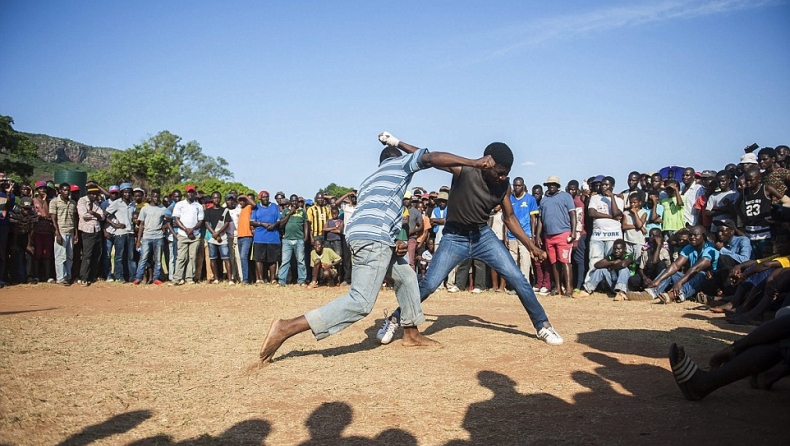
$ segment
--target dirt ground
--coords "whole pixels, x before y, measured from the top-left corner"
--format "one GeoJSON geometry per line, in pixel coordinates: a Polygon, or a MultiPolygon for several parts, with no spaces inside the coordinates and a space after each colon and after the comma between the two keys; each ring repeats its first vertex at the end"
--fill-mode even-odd
{"type": "Polygon", "coordinates": [[[140,286],[100,283],[90,287],[46,285],[9,287],[0,292],[0,443],[21,445],[370,444],[438,445],[451,444],[730,444],[787,444],[787,436],[779,427],[787,420],[790,382],[779,382],[770,393],[751,389],[745,380],[722,389],[700,402],[686,402],[673,381],[666,356],[671,342],[681,343],[699,364],[746,330],[722,323],[721,317],[695,308],[697,304],[656,305],[649,302],[614,302],[603,296],[574,300],[548,296],[539,298],[566,344],[555,348],[539,341],[517,297],[488,292],[481,294],[438,292],[424,303],[424,333],[441,342],[443,348],[404,348],[397,341],[383,347],[374,340],[385,309],[396,306],[394,292],[382,291],[373,314],[337,335],[317,343],[308,332],[286,341],[271,365],[253,372],[245,371],[255,360],[272,317],[294,317],[337,297],[344,289],[222,285],[140,286]]]}

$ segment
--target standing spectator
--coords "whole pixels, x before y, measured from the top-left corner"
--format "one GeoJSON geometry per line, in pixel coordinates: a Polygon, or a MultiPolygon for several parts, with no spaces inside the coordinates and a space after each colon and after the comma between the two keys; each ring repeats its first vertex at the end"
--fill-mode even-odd
{"type": "Polygon", "coordinates": [[[12,274],[9,275],[18,283],[36,283],[38,282],[33,273],[33,229],[38,219],[37,215],[33,209],[33,199],[29,196],[21,196],[19,200],[19,205],[15,207],[10,216],[10,221],[12,233],[12,237],[9,243],[11,256],[12,274]]]}
{"type": "Polygon", "coordinates": [[[418,241],[418,237],[423,233],[423,221],[422,214],[417,206],[420,200],[419,196],[415,196],[412,197],[408,211],[408,259],[410,267],[416,271],[416,262],[415,264],[418,241]]]}
{"type": "Polygon", "coordinates": [[[318,192],[315,197],[315,205],[311,205],[307,210],[308,226],[310,230],[310,243],[312,244],[316,240],[324,241],[324,226],[331,215],[330,209],[326,202],[324,194],[322,192],[318,192]]]}
{"type": "Polygon", "coordinates": [[[178,236],[177,238],[178,228],[173,221],[173,210],[177,203],[181,201],[182,197],[181,191],[176,189],[171,192],[170,197],[170,204],[167,206],[165,215],[167,223],[168,223],[166,228],[168,244],[165,250],[170,255],[166,254],[168,271],[168,277],[171,282],[174,282],[174,273],[176,266],[178,251],[178,236]]]}
{"type": "Polygon", "coordinates": [[[338,201],[341,207],[344,225],[343,244],[343,261],[344,279],[341,285],[350,285],[352,276],[351,271],[352,267],[352,254],[345,235],[349,222],[357,206],[357,197],[356,190],[352,190],[352,191],[339,198],[338,201]]]}
{"type": "Polygon", "coordinates": [[[203,207],[197,200],[196,186],[188,185],[185,190],[187,199],[177,202],[173,210],[173,221],[178,230],[177,237],[178,249],[176,267],[173,275],[174,285],[184,285],[186,276],[188,283],[194,283],[193,279],[197,263],[197,254],[201,247],[200,229],[203,225],[204,215],[203,207]]]}
{"type": "Polygon", "coordinates": [[[241,209],[238,222],[237,231],[237,241],[239,248],[239,257],[241,265],[241,284],[251,283],[249,272],[250,255],[253,243],[253,235],[250,222],[252,210],[255,208],[256,204],[252,195],[239,195],[237,200],[241,209]]]}
{"type": "Polygon", "coordinates": [[[308,224],[306,216],[306,212],[303,208],[303,203],[298,202],[298,196],[294,194],[289,197],[290,204],[284,211],[279,224],[285,227],[282,245],[282,258],[278,278],[279,286],[286,286],[291,264],[294,253],[296,257],[297,275],[297,284],[304,287],[307,275],[304,254],[305,253],[304,244],[308,236],[308,224]]]}
{"type": "Polygon", "coordinates": [[[573,199],[575,208],[576,229],[573,235],[574,239],[573,244],[573,254],[572,261],[575,266],[576,276],[575,274],[574,292],[579,291],[584,283],[587,267],[587,263],[586,259],[587,251],[587,241],[585,225],[584,224],[586,215],[585,211],[586,207],[579,193],[579,184],[577,180],[571,180],[566,187],[566,191],[570,194],[573,199]]]}
{"type": "Polygon", "coordinates": [[[693,167],[688,167],[683,170],[682,176],[683,186],[681,193],[683,200],[683,215],[685,226],[688,227],[699,224],[699,212],[694,206],[698,198],[704,191],[703,187],[695,181],[695,171],[693,167]]]}
{"type": "Polygon", "coordinates": [[[627,176],[627,181],[628,189],[625,190],[619,195],[625,202],[631,194],[636,193],[640,194],[643,202],[644,200],[644,195],[643,191],[639,189],[640,181],[640,176],[639,172],[633,171],[627,176]]]}
{"type": "Polygon", "coordinates": [[[447,214],[447,203],[449,198],[449,194],[443,191],[438,193],[435,200],[436,206],[433,208],[430,221],[435,235],[434,240],[436,246],[440,243],[447,214]]]}
{"type": "Polygon", "coordinates": [[[651,190],[647,192],[647,201],[644,208],[646,212],[647,216],[645,223],[645,228],[648,234],[646,241],[650,238],[649,234],[652,229],[656,228],[661,232],[663,219],[662,216],[664,212],[664,207],[659,203],[660,199],[660,192],[657,190],[651,190]]]}
{"type": "Polygon", "coordinates": [[[790,180],[790,170],[780,166],[777,161],[777,150],[768,147],[759,150],[757,155],[759,167],[763,170],[762,175],[764,183],[772,187],[781,195],[785,195],[787,189],[787,185],[790,180]]]}
{"type": "Polygon", "coordinates": [[[55,254],[55,266],[57,283],[63,285],[71,285],[71,270],[73,258],[73,246],[78,242],[78,236],[76,232],[77,217],[76,204],[71,198],[70,184],[66,183],[62,183],[59,188],[59,195],[50,202],[50,211],[54,228],[55,240],[54,248],[55,254]]]}
{"type": "Polygon", "coordinates": [[[220,282],[221,271],[219,263],[222,262],[228,282],[231,280],[231,269],[230,256],[226,232],[229,225],[232,221],[227,208],[221,206],[221,195],[217,190],[211,193],[211,201],[212,205],[205,210],[205,219],[204,223],[205,227],[208,250],[208,257],[213,278],[212,283],[219,284],[220,282]]]}
{"type": "MultiPolygon", "coordinates": [[[[667,186],[664,190],[666,197],[660,200],[660,204],[663,206],[664,210],[662,217],[662,230],[665,240],[670,241],[678,230],[685,228],[685,223],[683,215],[684,204],[684,199],[679,190],[679,184],[676,180],[672,179],[666,182],[667,186]]],[[[676,258],[677,250],[671,248],[670,255],[673,260],[676,258]]]]}
{"type": "MultiPolygon", "coordinates": [[[[735,217],[735,209],[734,205],[740,195],[738,192],[731,189],[731,177],[729,171],[723,170],[716,173],[716,181],[719,187],[719,191],[709,196],[705,211],[706,215],[713,220],[733,220],[735,217]]],[[[715,222],[711,227],[711,231],[718,231],[715,222]]]]}
{"type": "MultiPolygon", "coordinates": [[[[492,210],[488,223],[498,240],[502,242],[506,247],[508,246],[507,233],[504,223],[501,205],[497,204],[492,210]]],[[[503,276],[500,276],[494,268],[490,268],[491,281],[495,292],[504,292],[506,289],[506,282],[503,276]]],[[[430,254],[433,255],[435,249],[431,249],[430,254]]],[[[424,273],[419,278],[424,278],[424,273]]],[[[440,290],[442,287],[440,284],[440,290]]]]}
{"type": "Polygon", "coordinates": [[[154,285],[160,285],[164,282],[160,281],[161,269],[162,247],[164,239],[164,234],[169,224],[166,218],[167,209],[160,204],[161,191],[158,189],[152,189],[150,197],[151,201],[149,205],[145,206],[141,209],[137,218],[138,224],[137,248],[141,251],[135,278],[133,284],[137,285],[142,281],[146,265],[152,256],[153,269],[152,278],[154,285]]]}
{"type": "Polygon", "coordinates": [[[33,206],[38,217],[33,229],[33,244],[34,248],[33,263],[34,273],[36,278],[41,281],[55,282],[52,273],[54,254],[53,250],[55,237],[52,217],[49,211],[49,200],[45,181],[39,181],[35,184],[37,196],[33,200],[33,206]]]}
{"type": "Polygon", "coordinates": [[[105,219],[102,224],[103,228],[103,234],[102,265],[102,276],[109,282],[113,281],[112,264],[110,257],[113,249],[115,229],[107,220],[107,209],[111,203],[119,198],[120,189],[118,185],[111,185],[108,189],[108,198],[100,203],[100,207],[105,215],[105,219]]]}
{"type": "Polygon", "coordinates": [[[744,232],[751,242],[754,257],[759,259],[771,255],[773,250],[769,250],[766,246],[772,235],[770,224],[768,220],[771,210],[771,204],[773,200],[779,201],[783,197],[773,187],[762,182],[762,175],[758,168],[749,168],[744,175],[746,186],[736,208],[739,212],[744,222],[744,232]]]}
{"type": "Polygon", "coordinates": [[[120,198],[114,201],[107,207],[105,221],[114,228],[114,247],[115,251],[114,262],[114,277],[117,282],[126,282],[132,280],[136,270],[136,265],[133,259],[135,248],[133,215],[136,209],[136,205],[132,200],[132,188],[130,183],[122,183],[120,186],[121,193],[120,198]]]}
{"type": "Polygon", "coordinates": [[[642,194],[638,191],[628,196],[629,207],[623,211],[622,229],[627,249],[635,261],[641,256],[641,252],[644,245],[647,232],[645,225],[647,217],[647,213],[643,208],[642,194]]]}
{"type": "Polygon", "coordinates": [[[623,215],[622,210],[624,206],[623,200],[615,196],[612,192],[615,182],[614,178],[608,176],[603,178],[600,188],[600,194],[591,197],[588,206],[588,214],[593,220],[593,224],[589,247],[589,268],[593,269],[598,261],[610,254],[615,240],[622,238],[621,220],[623,215]]]}
{"type": "Polygon", "coordinates": [[[90,185],[87,189],[87,194],[78,200],[77,205],[79,235],[82,241],[82,259],[79,283],[83,286],[87,286],[96,281],[98,277],[101,258],[103,233],[100,222],[104,220],[104,212],[97,202],[97,197],[99,193],[99,188],[94,185],[90,185]]]}
{"type": "Polygon", "coordinates": [[[339,209],[335,206],[330,206],[330,218],[327,222],[324,228],[325,240],[324,246],[332,249],[336,253],[342,257],[342,245],[343,221],[339,216],[339,209]]]}
{"type": "Polygon", "coordinates": [[[544,185],[548,188],[540,203],[539,212],[540,217],[537,223],[536,237],[539,241],[542,237],[546,242],[545,248],[551,265],[556,289],[555,294],[561,294],[571,298],[572,292],[571,253],[577,221],[575,204],[571,195],[560,189],[561,185],[558,176],[549,176],[544,185]],[[564,282],[565,288],[563,292],[560,269],[560,264],[565,278],[564,282]]]}
{"type": "Polygon", "coordinates": [[[14,206],[14,198],[12,193],[13,187],[6,177],[4,173],[0,173],[0,289],[6,285],[4,281],[7,257],[7,250],[9,238],[11,213],[14,206]]]}
{"type": "MultiPolygon", "coordinates": [[[[517,176],[512,183],[512,192],[509,197],[513,210],[514,214],[518,220],[522,229],[527,236],[532,240],[534,236],[534,232],[537,228],[537,221],[539,212],[537,200],[531,195],[527,193],[523,178],[517,176]]],[[[528,283],[530,282],[530,272],[532,259],[528,248],[521,242],[516,237],[512,232],[507,231],[507,246],[513,259],[518,266],[528,283]]],[[[539,240],[534,240],[539,247],[541,244],[539,240]]]]}
{"type": "Polygon", "coordinates": [[[268,191],[261,191],[258,197],[260,201],[251,214],[250,223],[254,229],[253,242],[253,254],[256,264],[256,283],[265,283],[265,271],[268,270],[268,278],[271,284],[277,284],[276,271],[279,258],[280,237],[278,229],[278,223],[280,215],[280,210],[278,205],[270,203],[268,191]]]}
{"type": "Polygon", "coordinates": [[[225,206],[228,211],[231,220],[228,224],[228,228],[225,233],[228,243],[228,249],[230,257],[231,268],[228,272],[228,280],[238,283],[241,281],[241,260],[239,254],[239,250],[237,238],[238,236],[238,228],[239,216],[241,212],[241,207],[237,204],[236,195],[232,193],[228,193],[225,197],[225,206]]]}

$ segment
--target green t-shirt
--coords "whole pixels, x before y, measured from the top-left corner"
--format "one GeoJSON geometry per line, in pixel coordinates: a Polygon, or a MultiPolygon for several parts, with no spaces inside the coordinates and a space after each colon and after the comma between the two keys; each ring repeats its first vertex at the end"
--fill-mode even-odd
{"type": "MultiPolygon", "coordinates": [[[[304,223],[306,219],[306,211],[303,209],[297,209],[290,217],[286,224],[283,238],[289,240],[303,240],[305,235],[304,232],[304,223]]],[[[285,217],[291,209],[286,206],[281,213],[281,219],[285,217]]]]}
{"type": "MultiPolygon", "coordinates": [[[[676,231],[684,228],[685,222],[683,214],[684,206],[677,204],[677,200],[673,197],[669,197],[658,201],[663,206],[664,210],[662,217],[663,221],[661,231],[676,231]]],[[[683,198],[682,195],[680,198],[682,203],[683,198]]]]}
{"type": "MultiPolygon", "coordinates": [[[[631,262],[628,267],[629,271],[629,275],[631,276],[635,275],[636,267],[636,263],[633,258],[632,254],[630,252],[626,252],[624,256],[624,259],[631,259],[631,262]]],[[[612,254],[606,256],[606,260],[611,261],[617,260],[612,254]]]]}

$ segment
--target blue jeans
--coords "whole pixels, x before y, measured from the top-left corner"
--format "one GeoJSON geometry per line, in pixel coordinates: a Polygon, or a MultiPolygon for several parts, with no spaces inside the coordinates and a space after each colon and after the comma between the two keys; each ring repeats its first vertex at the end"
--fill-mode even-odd
{"type": "Polygon", "coordinates": [[[57,237],[55,237],[54,247],[55,261],[55,266],[56,278],[58,283],[71,282],[71,274],[73,257],[74,241],[74,234],[62,234],[62,245],[57,244],[57,237]]]}
{"type": "Polygon", "coordinates": [[[585,279],[587,268],[586,260],[587,246],[586,235],[583,235],[578,241],[577,248],[573,252],[572,262],[575,266],[576,274],[576,279],[575,288],[581,289],[585,279]]]}
{"type": "MultiPolygon", "coordinates": [[[[548,322],[548,318],[542,306],[538,301],[532,288],[514,261],[509,251],[488,226],[482,227],[479,232],[465,233],[457,233],[451,228],[445,226],[441,243],[437,249],[424,277],[419,283],[421,301],[425,300],[437,289],[449,272],[464,260],[471,258],[480,260],[498,272],[516,292],[534,327],[539,330],[548,322]]],[[[397,310],[392,314],[397,317],[397,310]]]]}
{"type": "Polygon", "coordinates": [[[141,239],[141,251],[135,278],[137,280],[142,280],[147,262],[152,252],[154,257],[153,261],[154,265],[152,280],[159,280],[161,272],[161,268],[162,246],[163,240],[162,238],[148,239],[141,239]]]}
{"type": "Polygon", "coordinates": [[[299,239],[296,240],[282,239],[282,260],[278,275],[279,284],[285,285],[290,268],[291,259],[294,253],[296,254],[297,270],[297,283],[301,284],[305,283],[306,277],[306,268],[304,256],[304,239],[299,239]]]}
{"type": "Polygon", "coordinates": [[[168,263],[168,277],[170,281],[174,281],[174,273],[176,269],[177,258],[178,248],[178,240],[177,236],[174,236],[172,241],[168,241],[169,258],[168,263]]]}
{"type": "Polygon", "coordinates": [[[618,270],[598,269],[594,269],[589,272],[588,279],[583,285],[586,290],[591,293],[595,291],[601,281],[605,281],[611,290],[624,292],[628,291],[627,285],[630,273],[628,268],[622,268],[618,270]]]}
{"type": "Polygon", "coordinates": [[[241,263],[242,283],[249,283],[249,271],[250,253],[252,246],[253,241],[253,237],[238,237],[237,239],[240,261],[241,259],[241,263]]]}
{"type": "MultiPolygon", "coordinates": [[[[679,301],[683,301],[690,297],[694,296],[698,292],[700,284],[704,280],[706,276],[704,272],[698,272],[682,285],[681,293],[678,297],[679,301]]],[[[655,290],[656,295],[667,290],[684,277],[684,273],[680,272],[676,272],[676,273],[662,281],[655,290]]]]}
{"type": "Polygon", "coordinates": [[[112,278],[112,263],[110,257],[114,243],[114,235],[111,233],[109,237],[103,237],[102,264],[102,273],[103,278],[110,279],[112,278]]]}
{"type": "Polygon", "coordinates": [[[352,255],[352,283],[348,293],[323,306],[305,313],[305,317],[316,339],[320,340],[338,332],[368,315],[372,310],[388,268],[392,266],[392,276],[396,297],[402,309],[402,326],[413,327],[422,323],[425,319],[420,306],[416,273],[409,266],[407,257],[393,257],[393,248],[377,241],[354,240],[349,242],[352,255]]]}
{"type": "Polygon", "coordinates": [[[137,266],[134,261],[133,253],[135,249],[134,238],[134,234],[125,234],[123,235],[115,235],[114,240],[115,255],[114,258],[114,279],[121,280],[129,281],[136,272],[137,266]]]}
{"type": "Polygon", "coordinates": [[[589,261],[588,266],[589,270],[593,270],[595,263],[604,258],[605,256],[610,254],[615,240],[596,240],[590,239],[588,248],[589,256],[589,261]]]}

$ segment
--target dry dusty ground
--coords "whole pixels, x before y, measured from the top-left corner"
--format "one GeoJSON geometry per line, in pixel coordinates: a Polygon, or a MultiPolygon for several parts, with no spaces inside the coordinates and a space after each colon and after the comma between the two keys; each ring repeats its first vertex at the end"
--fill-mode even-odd
{"type": "Polygon", "coordinates": [[[249,374],[244,370],[256,360],[261,341],[273,316],[296,316],[339,295],[342,290],[198,285],[177,288],[99,283],[88,288],[47,285],[10,287],[0,291],[0,443],[25,445],[210,444],[580,444],[787,444],[787,436],[779,428],[787,420],[790,382],[779,382],[772,392],[755,391],[743,380],[693,404],[683,399],[671,376],[666,356],[670,342],[679,342],[699,363],[745,332],[688,303],[664,306],[643,302],[614,302],[602,296],[580,300],[540,297],[551,319],[567,343],[554,348],[536,340],[527,316],[515,297],[488,292],[478,295],[437,293],[423,305],[428,321],[422,328],[444,348],[419,349],[378,345],[374,337],[384,309],[396,305],[392,291],[382,291],[373,314],[341,333],[318,343],[306,332],[285,343],[271,365],[249,374]]]}

